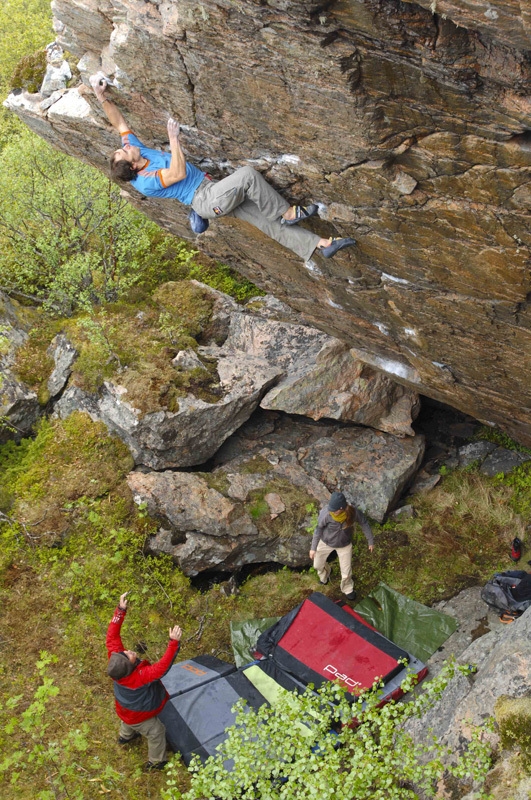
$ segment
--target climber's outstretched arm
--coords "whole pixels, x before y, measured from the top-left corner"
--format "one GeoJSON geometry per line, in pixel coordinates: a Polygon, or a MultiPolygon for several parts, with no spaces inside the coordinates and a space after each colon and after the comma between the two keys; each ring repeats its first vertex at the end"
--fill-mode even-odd
{"type": "Polygon", "coordinates": [[[129,128],[121,112],[115,104],[108,98],[105,95],[108,83],[103,79],[102,81],[92,83],[93,89],[96,96],[103,107],[103,109],[108,119],[111,124],[119,134],[127,132],[129,128]]]}
{"type": "Polygon", "coordinates": [[[167,187],[180,181],[186,177],[186,164],[184,155],[179,141],[180,127],[179,123],[171,117],[167,125],[171,156],[171,160],[169,168],[161,169],[161,180],[164,186],[167,187]]]}

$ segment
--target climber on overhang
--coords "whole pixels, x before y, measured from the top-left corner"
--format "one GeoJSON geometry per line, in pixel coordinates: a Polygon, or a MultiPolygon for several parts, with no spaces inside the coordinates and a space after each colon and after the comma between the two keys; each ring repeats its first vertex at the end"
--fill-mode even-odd
{"type": "Polygon", "coordinates": [[[208,220],[221,216],[232,215],[248,222],[308,262],[315,250],[327,259],[339,251],[356,243],[352,238],[322,238],[307,229],[295,227],[298,223],[315,215],[319,209],[315,203],[308,206],[292,206],[268,184],[261,174],[249,166],[242,167],[221,181],[214,181],[205,173],[186,161],[179,141],[180,127],[178,122],[170,118],[167,126],[170,148],[170,153],[145,147],[130,130],[120,110],[105,94],[108,83],[100,74],[91,77],[91,85],[109,121],[122,137],[122,147],[115,151],[111,159],[111,175],[118,180],[128,182],[139,192],[147,196],[176,199],[191,208],[189,219],[194,233],[202,233],[208,226],[208,220]]]}

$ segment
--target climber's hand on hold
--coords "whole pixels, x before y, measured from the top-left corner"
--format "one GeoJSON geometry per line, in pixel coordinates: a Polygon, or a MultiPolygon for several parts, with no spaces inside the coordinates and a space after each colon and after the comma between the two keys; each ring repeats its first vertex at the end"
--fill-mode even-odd
{"type": "Polygon", "coordinates": [[[180,130],[180,124],[174,119],[171,116],[168,121],[167,126],[168,136],[170,140],[179,138],[180,130]]]}
{"type": "Polygon", "coordinates": [[[105,93],[108,87],[108,83],[104,75],[100,72],[95,74],[90,77],[89,81],[91,85],[96,96],[100,103],[105,99],[105,93]]]}

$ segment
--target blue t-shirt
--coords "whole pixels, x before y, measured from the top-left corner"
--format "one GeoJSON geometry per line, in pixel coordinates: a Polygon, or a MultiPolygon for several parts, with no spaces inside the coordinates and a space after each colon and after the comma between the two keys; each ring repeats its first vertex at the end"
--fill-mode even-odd
{"type": "Polygon", "coordinates": [[[171,154],[158,150],[147,148],[130,130],[121,134],[122,145],[128,144],[139,147],[142,157],[146,159],[148,163],[138,172],[136,177],[130,182],[133,187],[143,195],[176,199],[185,205],[190,205],[196,190],[205,177],[205,173],[186,161],[186,178],[169,186],[165,186],[161,174],[162,169],[169,168],[171,160],[171,154]]]}

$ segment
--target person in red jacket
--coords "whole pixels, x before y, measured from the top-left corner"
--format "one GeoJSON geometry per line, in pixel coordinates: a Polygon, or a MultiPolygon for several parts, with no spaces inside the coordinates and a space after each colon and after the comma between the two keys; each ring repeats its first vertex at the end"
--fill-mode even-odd
{"type": "Polygon", "coordinates": [[[127,744],[143,735],[148,739],[148,759],[145,769],[161,769],[165,766],[166,742],[165,726],[157,717],[170,697],[160,680],[170,668],[177,654],[182,633],[181,628],[176,624],[169,632],[169,643],[165,653],[159,661],[153,664],[146,660],[140,660],[135,651],[124,649],[120,633],[127,609],[127,591],[120,598],[119,605],[115,610],[107,631],[106,644],[109,659],[107,673],[113,680],[116,712],[121,721],[118,743],[127,744]]]}

